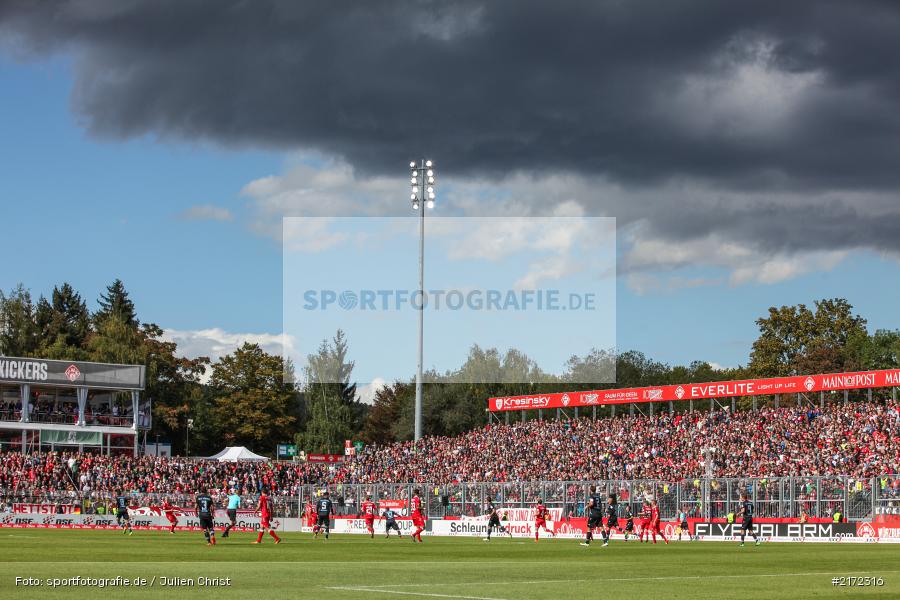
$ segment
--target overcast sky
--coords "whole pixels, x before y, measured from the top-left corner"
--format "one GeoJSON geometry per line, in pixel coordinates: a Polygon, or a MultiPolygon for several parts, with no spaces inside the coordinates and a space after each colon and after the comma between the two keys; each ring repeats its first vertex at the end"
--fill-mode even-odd
{"type": "MultiPolygon", "coordinates": [[[[562,205],[576,205],[582,215],[618,218],[620,341],[668,360],[704,359],[733,364],[745,362],[754,320],[771,304],[806,302],[828,295],[846,295],[878,326],[897,327],[890,307],[898,304],[900,243],[900,3],[884,1],[737,2],[503,1],[266,2],[141,0],[50,2],[0,2],[0,80],[6,132],[43,140],[32,145],[4,136],[2,152],[22,165],[2,191],[53,205],[63,193],[28,170],[51,171],[78,151],[84,163],[62,188],[72,198],[90,194],[97,210],[134,224],[137,210],[155,213],[166,236],[202,247],[219,280],[225,269],[218,243],[241,249],[241,258],[230,262],[247,287],[277,288],[277,278],[260,265],[277,259],[281,215],[387,215],[405,212],[404,170],[409,158],[428,155],[438,162],[444,212],[457,215],[551,215],[562,205]],[[710,303],[723,315],[719,333],[683,344],[686,325],[708,316],[710,303]],[[149,164],[155,171],[133,194],[123,179],[149,164]],[[653,336],[637,333],[647,321],[655,324],[653,336]],[[143,194],[167,197],[154,204],[139,200],[143,194]],[[103,186],[90,166],[104,165],[103,186]]],[[[121,275],[146,297],[153,319],[180,331],[212,330],[278,333],[274,320],[235,318],[158,299],[135,250],[131,272],[99,274],[85,283],[121,275]]],[[[3,280],[5,288],[19,280],[39,289],[53,276],[21,269],[3,280]]],[[[203,290],[233,296],[236,284],[207,280],[203,290]]],[[[17,216],[28,230],[38,222],[24,212],[17,216]]],[[[255,306],[261,313],[275,306],[269,299],[255,306]]]]}

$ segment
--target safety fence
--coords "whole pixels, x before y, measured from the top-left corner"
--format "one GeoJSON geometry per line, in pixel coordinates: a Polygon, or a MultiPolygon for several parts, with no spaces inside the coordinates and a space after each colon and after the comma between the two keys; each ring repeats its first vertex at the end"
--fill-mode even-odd
{"type": "MultiPolygon", "coordinates": [[[[700,478],[672,482],[653,480],[560,482],[556,481],[501,483],[480,482],[445,484],[421,483],[399,484],[346,484],[304,485],[286,495],[271,495],[276,515],[282,517],[300,517],[307,503],[315,501],[327,489],[339,515],[355,515],[368,494],[377,502],[388,500],[408,501],[418,488],[428,518],[473,517],[482,514],[488,497],[504,508],[531,508],[541,499],[549,509],[559,509],[565,517],[583,517],[590,487],[594,485],[600,495],[615,494],[620,506],[637,514],[645,497],[657,500],[662,519],[675,519],[682,512],[689,517],[706,519],[721,518],[738,511],[741,495],[746,494],[755,505],[756,516],[762,518],[833,518],[836,513],[850,521],[864,521],[881,512],[900,509],[900,474],[868,478],[833,477],[735,478],[700,478]]],[[[40,506],[42,511],[66,512],[75,511],[85,514],[111,514],[114,501],[112,493],[63,491],[30,494],[0,488],[0,512],[11,512],[24,505],[40,506]]],[[[164,500],[181,507],[193,507],[196,496],[181,494],[129,493],[129,503],[141,506],[161,506],[164,500]]],[[[242,494],[242,509],[253,509],[257,506],[258,494],[242,494]]],[[[224,493],[213,492],[214,499],[224,506],[224,493]]]]}

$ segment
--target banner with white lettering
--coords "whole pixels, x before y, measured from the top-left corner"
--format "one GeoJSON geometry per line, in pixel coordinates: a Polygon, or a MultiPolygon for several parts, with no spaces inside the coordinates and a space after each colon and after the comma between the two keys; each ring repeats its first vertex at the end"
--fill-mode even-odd
{"type": "Polygon", "coordinates": [[[807,393],[900,386],[900,370],[878,370],[861,372],[825,374],[774,378],[683,384],[635,388],[625,388],[489,398],[488,409],[493,412],[557,408],[568,408],[633,403],[677,401],[684,400],[799,393],[807,393]]]}

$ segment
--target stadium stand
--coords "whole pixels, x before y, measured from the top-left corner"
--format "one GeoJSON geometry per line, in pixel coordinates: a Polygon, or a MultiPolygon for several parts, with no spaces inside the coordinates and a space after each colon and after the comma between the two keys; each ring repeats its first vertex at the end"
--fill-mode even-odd
{"type": "Polygon", "coordinates": [[[27,454],[5,453],[0,456],[0,489],[33,496],[60,488],[85,494],[110,491],[120,486],[141,493],[195,493],[201,486],[224,490],[232,486],[253,494],[264,486],[281,495],[292,495],[304,484],[429,482],[442,485],[457,482],[567,481],[657,479],[675,481],[707,475],[706,457],[711,457],[710,473],[716,477],[844,476],[866,478],[900,471],[900,410],[895,402],[838,404],[818,408],[772,408],[741,412],[719,411],[552,421],[532,421],[486,427],[454,438],[426,437],[416,445],[411,442],[369,447],[349,462],[331,465],[307,463],[222,463],[179,458],[114,456],[91,454],[53,453],[27,454]]]}

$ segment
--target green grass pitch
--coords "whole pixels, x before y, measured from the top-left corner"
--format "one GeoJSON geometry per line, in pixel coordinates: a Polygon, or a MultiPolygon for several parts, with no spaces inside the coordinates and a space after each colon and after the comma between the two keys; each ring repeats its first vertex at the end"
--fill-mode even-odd
{"type": "Polygon", "coordinates": [[[408,539],[335,535],[326,543],[307,534],[288,533],[277,547],[267,535],[263,545],[251,545],[256,535],[240,532],[208,548],[200,533],[135,532],[131,537],[115,531],[0,529],[0,597],[21,599],[86,598],[282,598],[414,600],[430,598],[488,600],[604,598],[657,598],[790,599],[826,597],[900,598],[900,545],[854,544],[768,543],[740,548],[733,542],[674,542],[668,546],[614,541],[605,549],[597,542],[590,548],[581,547],[576,540],[533,540],[499,538],[487,543],[477,538],[426,538],[425,544],[414,544],[408,539]],[[49,587],[47,579],[76,577],[147,578],[147,586],[126,588],[49,587]],[[230,587],[170,587],[162,585],[162,578],[231,578],[230,587]],[[881,587],[833,587],[833,576],[878,576],[885,581],[881,587]],[[42,586],[16,586],[16,577],[42,579],[42,586]]]}

